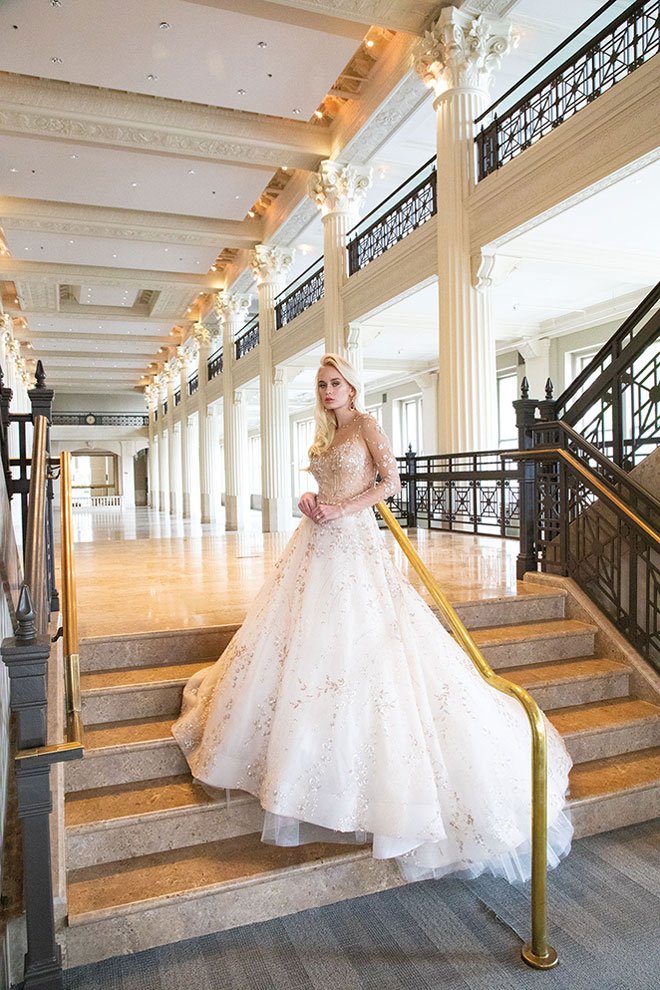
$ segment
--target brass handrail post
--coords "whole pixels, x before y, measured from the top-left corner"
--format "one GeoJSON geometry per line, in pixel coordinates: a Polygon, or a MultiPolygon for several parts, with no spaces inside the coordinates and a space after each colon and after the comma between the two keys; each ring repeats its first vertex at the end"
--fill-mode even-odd
{"type": "Polygon", "coordinates": [[[421,579],[449,626],[456,640],[468,655],[482,677],[497,690],[515,698],[523,707],[530,723],[532,743],[532,863],[531,942],[523,945],[521,952],[523,960],[534,969],[550,969],[558,963],[558,953],[547,942],[547,737],[544,719],[540,708],[525,690],[494,673],[481,654],[469,633],[386,504],[381,501],[375,506],[402,550],[421,579]]]}
{"type": "Polygon", "coordinates": [[[60,457],[61,527],[61,567],[63,622],[63,646],[67,695],[67,716],[70,726],[69,738],[77,740],[82,746],[83,734],[80,680],[80,669],[78,635],[77,598],[73,545],[72,485],[71,476],[71,452],[61,452],[60,457]]]}

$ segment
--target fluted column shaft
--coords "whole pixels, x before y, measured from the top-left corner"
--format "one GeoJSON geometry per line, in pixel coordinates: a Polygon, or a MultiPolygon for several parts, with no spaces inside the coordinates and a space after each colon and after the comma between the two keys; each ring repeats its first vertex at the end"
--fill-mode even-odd
{"type": "Polygon", "coordinates": [[[235,338],[244,323],[250,299],[239,297],[228,297],[219,308],[223,331],[223,369],[222,373],[223,395],[224,467],[225,477],[225,528],[229,531],[242,529],[246,521],[249,504],[248,481],[248,434],[243,392],[234,388],[235,354],[235,338]]]}
{"type": "Polygon", "coordinates": [[[346,334],[346,357],[348,361],[356,371],[358,375],[361,395],[364,399],[364,371],[362,330],[359,324],[351,324],[347,327],[346,334]]]}
{"type": "Polygon", "coordinates": [[[441,453],[492,448],[497,442],[497,420],[495,347],[490,290],[486,281],[478,289],[473,283],[468,216],[465,205],[475,186],[474,119],[486,109],[490,79],[511,45],[511,26],[483,15],[477,17],[452,7],[445,7],[431,30],[426,32],[416,68],[436,94],[434,105],[437,119],[439,351],[438,412],[438,441],[441,453]]]}
{"type": "Polygon", "coordinates": [[[150,398],[148,404],[148,434],[149,440],[147,469],[148,467],[148,506],[153,509],[158,507],[158,482],[159,478],[158,469],[158,453],[156,445],[156,426],[154,414],[157,404],[157,399],[150,398]]]}
{"type": "Polygon", "coordinates": [[[165,433],[165,417],[163,414],[163,398],[161,392],[158,397],[158,446],[159,454],[158,458],[159,466],[159,496],[158,507],[160,511],[167,511],[167,493],[168,489],[167,470],[167,466],[168,458],[164,435],[165,433]]]}
{"type": "Polygon", "coordinates": [[[261,457],[262,485],[262,528],[264,532],[280,531],[289,528],[291,516],[290,451],[288,413],[288,390],[285,369],[273,367],[272,350],[272,339],[275,332],[275,313],[274,300],[281,287],[281,282],[265,281],[259,285],[259,329],[260,333],[259,356],[260,385],[261,457]]]}
{"type": "Polygon", "coordinates": [[[180,390],[180,402],[179,406],[181,418],[180,433],[181,467],[182,497],[182,518],[191,518],[190,453],[188,439],[188,392],[187,365],[185,353],[182,353],[179,358],[180,390]]]}
{"type": "Polygon", "coordinates": [[[178,511],[176,476],[177,471],[176,438],[174,426],[174,405],[173,382],[172,377],[168,375],[167,384],[167,396],[168,408],[167,417],[168,439],[168,466],[169,488],[169,511],[170,515],[176,515],[178,511]]]}
{"type": "Polygon", "coordinates": [[[208,378],[208,360],[210,353],[210,340],[207,334],[199,338],[198,365],[198,414],[199,448],[200,496],[201,518],[202,523],[210,522],[212,517],[212,491],[210,434],[208,420],[207,388],[208,378]]]}

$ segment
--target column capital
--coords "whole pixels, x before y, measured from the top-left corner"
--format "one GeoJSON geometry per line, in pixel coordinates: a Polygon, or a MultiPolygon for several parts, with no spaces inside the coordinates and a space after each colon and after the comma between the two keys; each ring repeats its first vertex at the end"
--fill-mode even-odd
{"type": "Polygon", "coordinates": [[[244,322],[247,316],[251,299],[250,295],[243,295],[232,293],[216,297],[215,307],[219,318],[222,323],[226,323],[235,320],[244,322]]]}
{"type": "Polygon", "coordinates": [[[357,214],[364,201],[367,191],[371,184],[372,168],[365,166],[348,165],[328,160],[323,160],[317,171],[310,176],[308,194],[322,212],[323,216],[334,213],[357,214]]]}
{"type": "Polygon", "coordinates": [[[287,276],[294,257],[294,251],[285,248],[258,244],[249,252],[248,263],[253,275],[259,286],[270,283],[277,283],[285,280],[287,276]]]}
{"type": "Polygon", "coordinates": [[[153,382],[144,388],[144,393],[147,403],[150,408],[158,404],[159,390],[155,382],[153,382]]]}
{"type": "Polygon", "coordinates": [[[429,88],[433,88],[437,96],[448,90],[459,88],[476,89],[487,93],[494,73],[499,68],[502,59],[510,50],[513,41],[512,26],[504,21],[481,15],[475,17],[454,7],[445,7],[431,30],[427,30],[419,46],[414,68],[429,88]]]}
{"type": "Polygon", "coordinates": [[[194,324],[192,331],[193,338],[197,344],[208,343],[210,340],[212,335],[209,329],[202,323],[199,322],[194,324]]]}

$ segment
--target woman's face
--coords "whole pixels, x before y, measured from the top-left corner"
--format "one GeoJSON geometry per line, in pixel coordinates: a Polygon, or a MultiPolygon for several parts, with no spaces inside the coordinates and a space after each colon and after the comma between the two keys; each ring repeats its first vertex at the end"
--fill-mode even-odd
{"type": "Polygon", "coordinates": [[[327,409],[336,410],[348,407],[355,395],[354,389],[334,367],[321,367],[318,373],[317,384],[322,405],[327,409]]]}

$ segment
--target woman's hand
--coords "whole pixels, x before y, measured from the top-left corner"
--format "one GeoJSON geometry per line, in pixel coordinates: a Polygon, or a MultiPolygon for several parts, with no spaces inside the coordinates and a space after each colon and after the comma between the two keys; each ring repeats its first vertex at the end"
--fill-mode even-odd
{"type": "Polygon", "coordinates": [[[305,515],[312,518],[312,514],[316,507],[316,494],[312,492],[307,492],[302,495],[298,504],[299,510],[305,515]]]}
{"type": "Polygon", "coordinates": [[[317,503],[311,517],[315,523],[320,524],[338,518],[343,515],[342,506],[335,504],[327,504],[317,503]]]}

